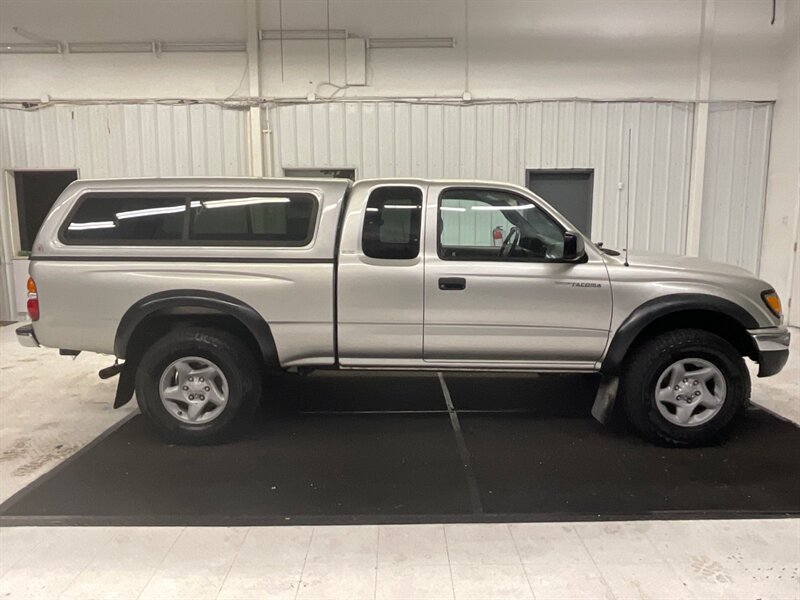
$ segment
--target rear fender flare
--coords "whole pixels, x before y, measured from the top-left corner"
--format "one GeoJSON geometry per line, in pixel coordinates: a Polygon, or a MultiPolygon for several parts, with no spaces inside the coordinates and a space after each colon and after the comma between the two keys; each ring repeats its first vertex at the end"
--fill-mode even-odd
{"type": "Polygon", "coordinates": [[[237,319],[253,336],[265,361],[269,364],[279,365],[277,348],[269,325],[257,311],[247,304],[233,297],[210,291],[185,289],[157,293],[143,298],[130,307],[120,320],[115,337],[114,352],[117,357],[126,358],[129,343],[139,325],[150,316],[160,312],[177,311],[192,315],[192,309],[200,309],[204,313],[225,315],[237,319]]]}

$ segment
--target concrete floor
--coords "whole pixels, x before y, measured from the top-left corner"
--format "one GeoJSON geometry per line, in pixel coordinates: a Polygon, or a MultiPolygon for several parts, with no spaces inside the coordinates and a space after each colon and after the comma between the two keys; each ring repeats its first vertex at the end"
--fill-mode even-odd
{"type": "Polygon", "coordinates": [[[797,599],[800,554],[800,520],[763,520],[755,521],[682,521],[585,523],[216,528],[0,528],[0,598],[66,598],[86,600],[97,598],[188,599],[261,599],[370,598],[391,599],[440,598],[454,600],[508,598],[693,599],[797,599]]]}
{"type": "MultiPolygon", "coordinates": [[[[205,528],[0,527],[0,597],[5,598],[491,598],[800,598],[800,520],[764,520],[402,526],[205,528]]],[[[96,370],[112,363],[110,358],[83,354],[76,359],[59,356],[56,350],[21,348],[16,342],[12,326],[0,327],[0,500],[6,499],[136,409],[135,403],[115,412],[111,407],[116,381],[99,381],[96,370]]],[[[753,402],[800,424],[800,330],[793,330],[792,361],[778,377],[753,380],[753,402]]]]}
{"type": "Polygon", "coordinates": [[[112,408],[117,379],[103,381],[97,377],[98,370],[113,363],[113,357],[84,353],[75,358],[60,356],[55,349],[22,347],[16,342],[15,325],[0,327],[0,502],[4,500],[71,455],[129,413],[137,409],[134,401],[118,411],[112,408]]]}

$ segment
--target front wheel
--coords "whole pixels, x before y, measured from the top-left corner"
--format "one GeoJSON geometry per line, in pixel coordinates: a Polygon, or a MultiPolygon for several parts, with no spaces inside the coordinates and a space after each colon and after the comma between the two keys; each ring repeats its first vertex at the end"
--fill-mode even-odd
{"type": "Polygon", "coordinates": [[[154,343],[142,358],[136,373],[136,396],[140,409],[166,439],[178,443],[199,444],[214,443],[228,439],[256,406],[260,391],[260,378],[252,352],[242,341],[224,331],[198,327],[182,327],[172,331],[154,343]]]}
{"type": "Polygon", "coordinates": [[[631,423],[644,438],[659,443],[677,446],[697,446],[715,442],[735,416],[746,406],[750,395],[750,378],[744,361],[736,349],[726,340],[708,331],[692,329],[682,329],[661,334],[633,348],[621,381],[621,394],[625,411],[631,423]]]}

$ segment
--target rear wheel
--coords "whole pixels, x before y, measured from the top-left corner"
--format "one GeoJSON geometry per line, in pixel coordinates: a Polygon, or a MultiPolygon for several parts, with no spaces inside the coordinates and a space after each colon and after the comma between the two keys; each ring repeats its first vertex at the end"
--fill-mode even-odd
{"type": "Polygon", "coordinates": [[[182,327],[169,333],[153,344],[140,361],[136,376],[136,397],[142,413],[147,416],[165,438],[172,442],[195,444],[216,443],[230,438],[240,424],[250,415],[257,404],[260,392],[260,376],[257,372],[257,364],[250,349],[236,337],[218,329],[195,327],[182,327]]]}
{"type": "Polygon", "coordinates": [[[650,441],[677,446],[695,446],[716,442],[730,421],[747,405],[750,394],[750,378],[743,359],[732,345],[723,338],[704,330],[684,329],[661,334],[633,348],[621,381],[621,393],[625,411],[630,421],[642,436],[650,441]]]}

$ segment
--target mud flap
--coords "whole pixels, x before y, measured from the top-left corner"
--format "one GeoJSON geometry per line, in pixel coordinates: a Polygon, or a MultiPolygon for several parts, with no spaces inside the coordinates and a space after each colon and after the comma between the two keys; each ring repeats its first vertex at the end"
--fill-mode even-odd
{"type": "Polygon", "coordinates": [[[121,365],[120,376],[113,406],[114,409],[119,408],[125,405],[132,399],[134,391],[135,367],[126,363],[121,365]]]}
{"type": "Polygon", "coordinates": [[[619,384],[619,376],[602,375],[601,380],[591,412],[593,417],[602,424],[606,424],[609,420],[615,403],[619,384]]]}

